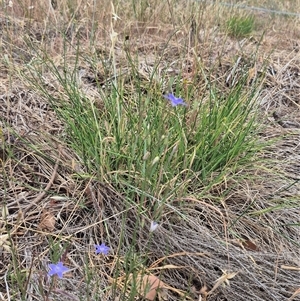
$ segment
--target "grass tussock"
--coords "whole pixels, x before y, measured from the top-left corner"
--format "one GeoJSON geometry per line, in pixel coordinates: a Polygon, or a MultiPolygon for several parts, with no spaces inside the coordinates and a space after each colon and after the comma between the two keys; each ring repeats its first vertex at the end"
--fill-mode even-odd
{"type": "Polygon", "coordinates": [[[243,16],[239,17],[237,16],[233,16],[226,22],[228,33],[233,37],[240,38],[248,36],[253,31],[254,27],[254,17],[252,16],[243,16]]]}
{"type": "Polygon", "coordinates": [[[217,3],[140,1],[129,2],[85,1],[34,3],[30,1],[2,1],[1,38],[0,153],[2,190],[0,194],[0,255],[1,298],[9,300],[70,300],[241,300],[280,300],[290,298],[296,291],[299,250],[298,183],[297,111],[299,106],[294,97],[298,88],[298,54],[294,42],[278,44],[276,29],[284,20],[291,33],[290,39],[298,34],[297,21],[273,16],[269,23],[258,13],[253,17],[238,17],[241,13],[217,3]]]}

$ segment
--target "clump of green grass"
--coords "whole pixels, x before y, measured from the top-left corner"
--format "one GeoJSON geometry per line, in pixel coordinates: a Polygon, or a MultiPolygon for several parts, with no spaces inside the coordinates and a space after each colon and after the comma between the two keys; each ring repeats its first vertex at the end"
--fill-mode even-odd
{"type": "MultiPolygon", "coordinates": [[[[100,102],[96,103],[83,94],[75,75],[77,66],[68,73],[59,71],[51,60],[46,58],[44,64],[62,86],[62,92],[57,99],[46,89],[38,70],[32,71],[41,91],[47,98],[66,126],[68,144],[79,154],[88,174],[111,183],[126,183],[154,195],[163,195],[169,191],[177,190],[181,183],[195,177],[204,185],[208,183],[213,172],[224,174],[229,170],[231,174],[244,164],[252,160],[258,147],[255,131],[255,118],[254,109],[256,94],[256,88],[246,87],[246,78],[241,78],[239,82],[226,93],[217,92],[218,88],[207,81],[204,94],[198,91],[188,92],[180,86],[181,77],[177,77],[177,83],[172,87],[175,95],[183,97],[188,106],[172,106],[164,97],[151,89],[152,83],[144,85],[133,67],[131,71],[131,86],[125,86],[122,79],[111,81],[111,87],[105,91],[98,85],[100,102]]],[[[161,82],[169,80],[162,77],[161,82]]]]}
{"type": "Polygon", "coordinates": [[[252,33],[254,29],[255,20],[253,16],[249,15],[251,16],[232,16],[227,20],[226,25],[227,31],[229,35],[235,38],[241,38],[246,37],[252,33]]]}

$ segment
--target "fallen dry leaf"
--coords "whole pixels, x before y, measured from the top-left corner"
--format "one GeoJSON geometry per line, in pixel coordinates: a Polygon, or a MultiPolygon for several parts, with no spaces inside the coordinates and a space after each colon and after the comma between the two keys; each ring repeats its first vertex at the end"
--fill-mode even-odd
{"type": "Polygon", "coordinates": [[[236,246],[240,247],[240,248],[252,251],[259,251],[259,247],[256,244],[249,240],[235,239],[230,240],[228,241],[236,246]]]}
{"type": "Polygon", "coordinates": [[[224,272],[222,269],[223,275],[221,277],[217,279],[215,284],[211,290],[209,291],[207,295],[211,294],[214,291],[221,285],[230,285],[229,280],[234,278],[239,272],[229,273],[227,273],[226,269],[224,272]]]}
{"type": "Polygon", "coordinates": [[[300,288],[298,289],[294,292],[294,294],[287,300],[289,301],[293,299],[298,295],[300,294],[300,288]]]}
{"type": "Polygon", "coordinates": [[[207,300],[208,290],[207,286],[205,285],[200,289],[199,293],[200,293],[199,297],[199,301],[205,301],[207,300]]]}
{"type": "Polygon", "coordinates": [[[156,276],[151,274],[149,275],[145,275],[138,280],[142,282],[138,284],[139,290],[139,294],[143,296],[148,300],[151,301],[155,300],[158,290],[165,287],[165,284],[156,276]]]}
{"type": "Polygon", "coordinates": [[[40,222],[38,226],[38,228],[42,230],[46,230],[51,232],[55,229],[55,225],[56,221],[54,216],[52,212],[45,209],[44,209],[42,213],[41,212],[40,222]]]}
{"type": "Polygon", "coordinates": [[[242,241],[242,244],[245,249],[253,251],[257,251],[259,250],[258,246],[251,241],[249,240],[246,240],[242,241]]]}
{"type": "Polygon", "coordinates": [[[0,235],[0,251],[1,249],[2,248],[9,252],[11,251],[10,245],[9,236],[8,234],[2,234],[4,235],[0,235]]]}
{"type": "Polygon", "coordinates": [[[200,289],[200,293],[203,294],[207,294],[207,291],[208,289],[206,285],[205,285],[200,289]]]}

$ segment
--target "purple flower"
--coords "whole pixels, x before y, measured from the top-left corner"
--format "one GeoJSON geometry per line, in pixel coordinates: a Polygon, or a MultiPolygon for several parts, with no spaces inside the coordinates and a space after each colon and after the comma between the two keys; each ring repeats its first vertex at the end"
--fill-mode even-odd
{"type": "Polygon", "coordinates": [[[174,94],[168,93],[170,94],[164,95],[164,98],[168,99],[171,103],[172,106],[174,107],[180,105],[186,106],[187,105],[182,98],[178,98],[173,95],[174,94]]]}
{"type": "Polygon", "coordinates": [[[111,248],[107,247],[103,242],[101,245],[95,245],[95,249],[96,255],[100,253],[106,255],[107,255],[110,249],[111,248]]]}
{"type": "Polygon", "coordinates": [[[70,270],[68,268],[64,266],[62,262],[58,262],[57,264],[49,264],[49,267],[50,269],[48,273],[49,276],[57,275],[59,278],[63,278],[63,273],[67,272],[68,271],[70,270]]]}

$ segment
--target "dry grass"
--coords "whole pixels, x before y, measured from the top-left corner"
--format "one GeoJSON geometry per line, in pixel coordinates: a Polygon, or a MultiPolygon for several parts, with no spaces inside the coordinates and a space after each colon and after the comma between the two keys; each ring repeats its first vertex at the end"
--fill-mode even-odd
{"type": "MultiPolygon", "coordinates": [[[[299,21],[289,18],[276,18],[256,12],[256,31],[247,39],[237,40],[227,37],[224,25],[232,13],[244,14],[222,6],[180,2],[170,6],[168,2],[150,1],[147,7],[137,4],[135,17],[133,13],[132,2],[115,4],[114,10],[120,18],[113,22],[113,29],[119,35],[114,48],[117,69],[124,75],[124,82],[130,86],[130,65],[126,57],[126,51],[140,63],[135,66],[146,84],[150,80],[149,70],[157,69],[156,76],[167,73],[167,79],[181,72],[186,84],[197,77],[200,90],[204,85],[205,78],[196,73],[198,63],[209,73],[212,81],[225,90],[234,83],[238,75],[246,66],[249,73],[249,81],[265,72],[265,78],[260,94],[261,121],[265,126],[259,138],[266,141],[278,138],[261,156],[265,158],[265,166],[252,166],[235,177],[212,187],[207,198],[199,199],[197,189],[184,197],[171,200],[163,215],[162,224],[149,241],[149,221],[142,218],[136,204],[129,206],[125,191],[108,183],[102,183],[90,177],[79,177],[78,173],[86,171],[80,159],[63,141],[64,125],[38,90],[28,81],[30,65],[38,53],[48,54],[59,70],[65,68],[65,60],[71,70],[78,58],[76,44],[79,37],[81,55],[77,64],[81,73],[79,80],[83,93],[96,100],[102,97],[94,83],[98,82],[108,89],[113,73],[111,69],[105,70],[101,61],[91,69],[88,59],[100,58],[106,61],[111,55],[111,2],[103,1],[95,6],[92,1],[73,1],[71,5],[64,1],[56,1],[39,4],[32,1],[14,2],[11,8],[5,0],[0,17],[1,34],[0,89],[0,127],[3,131],[1,151],[0,202],[7,207],[8,212],[0,217],[0,237],[8,233],[13,253],[0,247],[0,300],[21,300],[22,290],[14,275],[18,269],[25,278],[23,285],[27,293],[23,295],[24,300],[69,300],[72,293],[79,300],[129,300],[130,287],[125,285],[129,277],[125,263],[130,252],[135,265],[160,277],[169,287],[161,297],[171,300],[288,300],[299,286],[299,272],[281,266],[300,267],[299,237],[299,127],[300,58],[298,41],[300,34],[299,21]],[[65,244],[64,261],[73,270],[66,276],[58,295],[45,298],[49,280],[45,275],[53,241],[65,244]],[[112,251],[106,258],[94,256],[93,245],[104,241],[111,247],[112,251]],[[207,295],[224,272],[240,272],[230,280],[230,286],[219,286],[207,295]],[[98,275],[87,280],[85,266],[98,275]],[[120,233],[127,234],[120,245],[120,233]],[[120,294],[122,290],[128,293],[127,297],[120,294]],[[68,56],[62,57],[65,48],[68,56]],[[135,234],[136,246],[132,244],[135,234]],[[112,295],[113,282],[116,286],[112,295]]],[[[48,69],[41,64],[49,93],[58,97],[65,92],[48,69]]],[[[170,83],[166,80],[163,86],[166,90],[170,83]]],[[[150,205],[159,201],[152,198],[150,205]]]]}

